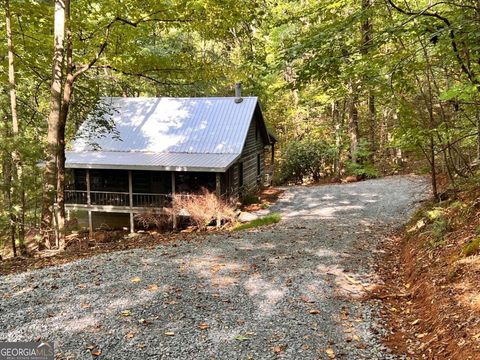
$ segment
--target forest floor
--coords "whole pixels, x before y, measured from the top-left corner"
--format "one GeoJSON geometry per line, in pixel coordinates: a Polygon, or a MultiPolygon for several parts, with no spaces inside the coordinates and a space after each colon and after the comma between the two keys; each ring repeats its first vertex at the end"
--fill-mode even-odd
{"type": "Polygon", "coordinates": [[[406,356],[394,354],[381,342],[387,331],[379,316],[382,300],[371,299],[370,291],[383,283],[375,271],[375,265],[384,254],[380,246],[384,240],[409,219],[419,202],[428,196],[425,177],[400,176],[348,184],[286,188],[277,203],[267,210],[282,213],[282,221],[272,226],[242,232],[196,235],[188,241],[176,239],[153,246],[100,254],[69,263],[21,273],[5,275],[0,278],[0,341],[50,340],[54,342],[58,358],[89,359],[93,357],[123,359],[165,358],[172,359],[265,359],[271,358],[306,359],[398,359],[406,356]]]}
{"type": "Polygon", "coordinates": [[[383,299],[382,316],[387,319],[389,333],[386,343],[398,353],[405,353],[414,359],[457,360],[480,359],[480,189],[478,177],[462,183],[458,180],[456,192],[450,192],[450,196],[439,203],[427,202],[419,209],[405,228],[384,241],[385,256],[378,266],[378,272],[387,286],[375,289],[376,297],[383,299]]]}

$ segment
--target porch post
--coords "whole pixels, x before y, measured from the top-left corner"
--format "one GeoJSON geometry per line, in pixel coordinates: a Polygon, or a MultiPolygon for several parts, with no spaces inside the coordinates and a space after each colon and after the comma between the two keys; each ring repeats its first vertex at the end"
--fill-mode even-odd
{"type": "MultiPolygon", "coordinates": [[[[174,205],[173,203],[175,200],[176,187],[175,180],[175,172],[172,171],[171,174],[171,186],[172,204],[172,208],[174,205]]],[[[173,228],[174,230],[177,229],[177,218],[175,213],[173,211],[172,213],[172,218],[173,228]]]]}
{"type": "Polygon", "coordinates": [[[270,165],[271,169],[270,169],[271,174],[270,185],[273,184],[273,178],[275,169],[274,165],[275,155],[275,143],[272,143],[271,148],[271,161],[270,165]]]}
{"type": "Polygon", "coordinates": [[[216,173],[216,194],[220,199],[221,193],[221,175],[220,173],[216,173]]]}
{"type": "Polygon", "coordinates": [[[134,233],[135,232],[134,225],[134,215],[132,210],[133,206],[133,187],[132,176],[132,172],[130,169],[128,172],[129,197],[129,201],[130,211],[129,216],[130,214],[130,233],[134,233]]]}
{"type": "MultiPolygon", "coordinates": [[[[216,195],[219,201],[221,201],[221,174],[217,172],[216,175],[216,195]]],[[[219,228],[221,227],[221,218],[220,213],[217,213],[216,225],[218,229],[219,228]]]]}
{"type": "Polygon", "coordinates": [[[87,197],[87,206],[89,210],[88,211],[88,220],[89,232],[89,236],[92,237],[93,235],[93,228],[92,215],[92,211],[90,210],[91,200],[91,194],[90,177],[90,173],[89,169],[86,169],[86,177],[87,197]]]}
{"type": "Polygon", "coordinates": [[[92,211],[90,210],[88,210],[88,216],[89,232],[89,236],[92,237],[93,235],[93,226],[92,215],[92,211]]]}
{"type": "Polygon", "coordinates": [[[87,197],[87,205],[91,205],[91,197],[90,190],[91,192],[90,185],[90,173],[88,168],[86,171],[86,179],[87,197]]]}

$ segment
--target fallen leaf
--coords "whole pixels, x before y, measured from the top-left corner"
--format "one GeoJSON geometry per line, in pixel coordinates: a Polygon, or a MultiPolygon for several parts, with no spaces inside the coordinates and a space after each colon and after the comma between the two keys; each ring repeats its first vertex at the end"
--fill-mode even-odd
{"type": "Polygon", "coordinates": [[[135,278],[132,278],[131,277],[130,282],[135,283],[141,282],[141,278],[137,277],[133,277],[135,278]]]}
{"type": "Polygon", "coordinates": [[[316,302],[315,301],[311,299],[307,296],[301,296],[301,300],[306,303],[312,304],[316,302]]]}
{"type": "Polygon", "coordinates": [[[103,352],[99,349],[94,349],[96,350],[91,351],[91,355],[95,357],[97,357],[101,355],[102,353],[103,352]]]}
{"type": "Polygon", "coordinates": [[[236,335],[234,338],[239,341],[245,341],[250,339],[249,337],[242,335],[236,335]]]}
{"type": "Polygon", "coordinates": [[[325,351],[325,352],[330,359],[335,359],[336,355],[335,357],[335,353],[333,349],[329,348],[328,347],[325,351]]]}
{"type": "Polygon", "coordinates": [[[125,317],[127,317],[131,315],[131,311],[129,310],[125,310],[121,312],[121,315],[125,317]]]}
{"type": "Polygon", "coordinates": [[[406,289],[409,289],[411,286],[411,284],[409,283],[407,283],[404,285],[406,289]]]}
{"type": "Polygon", "coordinates": [[[274,346],[273,350],[274,352],[274,353],[278,354],[284,351],[286,347],[286,345],[282,344],[280,345],[274,346]]]}
{"type": "Polygon", "coordinates": [[[320,310],[316,309],[313,309],[308,312],[311,314],[320,314],[320,310]]]}
{"type": "Polygon", "coordinates": [[[135,335],[135,333],[131,331],[130,331],[124,336],[128,339],[132,339],[135,335]]]}
{"type": "Polygon", "coordinates": [[[359,284],[361,283],[352,277],[346,274],[345,273],[345,278],[350,282],[353,284],[359,284]]]}
{"type": "Polygon", "coordinates": [[[197,326],[202,330],[205,330],[209,328],[209,325],[206,323],[201,323],[197,326]]]}
{"type": "Polygon", "coordinates": [[[81,308],[86,309],[91,308],[91,305],[87,303],[82,303],[81,306],[81,308]]]}
{"type": "Polygon", "coordinates": [[[147,290],[153,292],[158,290],[159,289],[158,285],[154,284],[150,284],[149,286],[148,284],[147,290]]]}
{"type": "Polygon", "coordinates": [[[176,334],[173,332],[169,331],[164,333],[166,337],[167,336],[173,336],[176,334]]]}
{"type": "Polygon", "coordinates": [[[240,341],[244,341],[249,340],[249,338],[245,336],[241,335],[237,335],[236,337],[235,335],[235,339],[240,341]]]}

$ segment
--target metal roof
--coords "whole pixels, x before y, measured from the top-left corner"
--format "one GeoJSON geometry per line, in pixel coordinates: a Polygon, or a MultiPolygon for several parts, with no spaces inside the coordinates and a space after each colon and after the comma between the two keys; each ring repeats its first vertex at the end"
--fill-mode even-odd
{"type": "Polygon", "coordinates": [[[70,168],[76,167],[93,168],[113,168],[154,167],[159,170],[164,169],[178,169],[196,171],[225,171],[234,160],[241,154],[252,118],[258,106],[258,97],[244,97],[242,102],[236,103],[234,97],[182,98],[149,98],[145,97],[127,98],[101,98],[101,107],[109,109],[100,116],[114,125],[114,131],[107,133],[98,133],[98,119],[91,115],[82,125],[73,144],[73,151],[66,154],[67,158],[66,166],[70,168]]]}
{"type": "Polygon", "coordinates": [[[66,151],[66,168],[114,169],[149,170],[184,171],[224,172],[239,156],[238,154],[215,154],[171,153],[133,152],[97,151],[84,151],[80,152],[70,151],[66,151]]]}
{"type": "Polygon", "coordinates": [[[88,143],[93,141],[103,150],[116,151],[184,152],[189,153],[240,153],[257,103],[257,97],[245,97],[241,103],[235,103],[233,97],[215,98],[139,98],[105,98],[101,101],[112,109],[112,113],[102,115],[113,121],[115,128],[118,133],[118,138],[112,134],[103,137],[90,133],[91,129],[96,129],[92,125],[96,120],[90,117],[80,128],[79,133],[80,137],[75,141],[73,147],[73,151],[84,151],[93,149],[88,143]]]}

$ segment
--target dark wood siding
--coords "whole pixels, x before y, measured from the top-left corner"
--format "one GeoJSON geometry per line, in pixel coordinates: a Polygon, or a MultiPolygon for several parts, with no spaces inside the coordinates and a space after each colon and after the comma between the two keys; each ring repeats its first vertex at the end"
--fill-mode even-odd
{"type": "Polygon", "coordinates": [[[233,165],[231,169],[233,179],[232,184],[235,184],[232,188],[233,192],[237,192],[240,190],[243,194],[254,190],[261,185],[265,169],[265,162],[264,153],[265,141],[258,128],[258,118],[254,117],[249,129],[241,156],[237,163],[233,165]],[[242,164],[243,170],[243,185],[242,189],[239,189],[239,185],[241,183],[239,171],[240,163],[242,164]],[[258,176],[258,169],[260,169],[260,173],[258,176]],[[258,164],[258,159],[260,160],[260,164],[258,164]]]}

